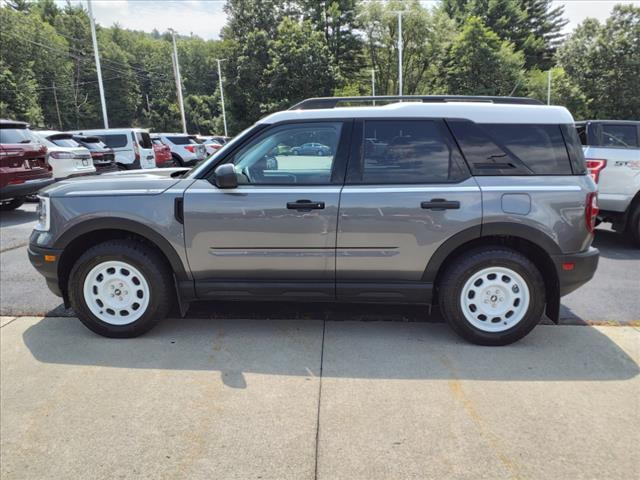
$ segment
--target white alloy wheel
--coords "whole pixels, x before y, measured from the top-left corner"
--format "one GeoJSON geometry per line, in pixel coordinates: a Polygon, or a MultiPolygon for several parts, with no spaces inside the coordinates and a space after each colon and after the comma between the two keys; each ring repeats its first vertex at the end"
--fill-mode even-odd
{"type": "Polygon", "coordinates": [[[465,317],[473,326],[482,331],[492,333],[505,331],[513,327],[523,319],[528,309],[530,301],[530,294],[528,286],[524,278],[511,269],[503,267],[489,267],[474,273],[463,286],[460,299],[460,306],[465,317]]]}
{"type": "Polygon", "coordinates": [[[83,292],[85,301],[89,309],[99,320],[112,325],[126,325],[138,320],[145,312],[150,302],[150,290],[149,285],[143,274],[136,268],[129,264],[121,261],[107,261],[94,266],[85,278],[83,292]]]}

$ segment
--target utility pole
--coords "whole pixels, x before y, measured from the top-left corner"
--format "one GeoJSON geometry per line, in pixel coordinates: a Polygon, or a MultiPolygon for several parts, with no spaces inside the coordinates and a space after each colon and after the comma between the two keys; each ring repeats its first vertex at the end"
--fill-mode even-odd
{"type": "Polygon", "coordinates": [[[104,128],[109,129],[104,89],[102,79],[101,67],[98,49],[95,26],[95,22],[92,11],[92,5],[91,0],[87,0],[93,46],[96,66],[97,72],[100,96],[103,116],[104,128]]]}
{"type": "Polygon", "coordinates": [[[148,112],[150,112],[150,104],[148,94],[145,94],[146,99],[147,107],[148,112]]]}
{"type": "Polygon", "coordinates": [[[55,83],[55,81],[52,81],[52,85],[54,97],[59,125],[60,130],[63,130],[62,124],[57,95],[55,83]]]}
{"type": "Polygon", "coordinates": [[[548,72],[548,78],[547,105],[550,105],[551,97],[551,80],[552,76],[551,71],[550,69],[548,72]]]}
{"type": "Polygon", "coordinates": [[[224,133],[225,137],[228,136],[227,127],[225,107],[224,99],[223,86],[223,80],[221,72],[221,62],[227,59],[216,59],[217,63],[218,71],[219,82],[221,102],[223,118],[224,129],[224,133]]]}
{"type": "Polygon", "coordinates": [[[402,28],[402,15],[407,12],[402,10],[394,11],[398,16],[398,62],[399,84],[399,95],[402,96],[403,94],[403,70],[402,66],[403,54],[402,28]]]}
{"type": "Polygon", "coordinates": [[[374,96],[376,95],[375,90],[375,69],[372,68],[371,71],[371,76],[372,92],[372,96],[374,96]]]}
{"type": "Polygon", "coordinates": [[[177,93],[180,111],[183,129],[183,133],[187,134],[186,120],[184,108],[182,89],[178,55],[176,42],[175,37],[175,32],[173,29],[169,29],[172,36],[173,46],[173,51],[174,71],[176,83],[177,93]]]}

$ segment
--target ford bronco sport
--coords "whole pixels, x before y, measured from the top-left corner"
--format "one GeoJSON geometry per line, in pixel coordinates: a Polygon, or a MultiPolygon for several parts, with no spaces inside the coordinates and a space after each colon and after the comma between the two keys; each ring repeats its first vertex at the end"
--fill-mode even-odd
{"type": "Polygon", "coordinates": [[[352,106],[373,97],[311,99],[265,118],[233,139],[206,161],[190,171],[180,168],[132,172],[57,184],[41,193],[39,222],[30,238],[29,253],[32,263],[44,275],[51,290],[73,307],[81,321],[94,332],[111,337],[132,337],[146,332],[175,305],[184,316],[190,301],[219,299],[372,302],[438,304],[447,322],[463,337],[478,344],[497,345],[515,342],[534,328],[545,311],[551,319],[558,320],[560,298],[591,279],[598,263],[598,251],[591,247],[597,210],[596,187],[587,170],[572,116],[565,108],[545,106],[529,99],[495,97],[375,97],[377,106],[352,106]],[[326,145],[329,155],[291,151],[309,142],[326,145]]]}

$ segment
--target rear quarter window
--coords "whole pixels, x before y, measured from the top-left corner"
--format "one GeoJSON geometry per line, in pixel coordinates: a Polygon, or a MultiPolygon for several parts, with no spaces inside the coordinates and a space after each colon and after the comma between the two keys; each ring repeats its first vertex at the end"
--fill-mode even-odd
{"type": "Polygon", "coordinates": [[[573,173],[570,159],[560,125],[518,124],[478,124],[468,121],[449,121],[451,128],[474,175],[569,175],[573,173]]]}
{"type": "Polygon", "coordinates": [[[99,136],[107,146],[111,148],[121,148],[126,147],[128,143],[126,134],[105,134],[99,136]]]}
{"type": "Polygon", "coordinates": [[[166,136],[167,140],[168,140],[175,145],[188,145],[196,142],[191,140],[191,138],[184,136],[166,136]]]}

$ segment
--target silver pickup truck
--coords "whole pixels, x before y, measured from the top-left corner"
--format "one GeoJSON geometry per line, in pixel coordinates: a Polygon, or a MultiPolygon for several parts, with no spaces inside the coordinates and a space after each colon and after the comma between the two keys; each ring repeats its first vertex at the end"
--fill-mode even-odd
{"type": "Polygon", "coordinates": [[[600,213],[598,217],[600,221],[611,222],[614,229],[629,236],[636,245],[640,248],[640,121],[594,120],[575,122],[582,143],[587,166],[594,180],[598,184],[600,213]]]}

